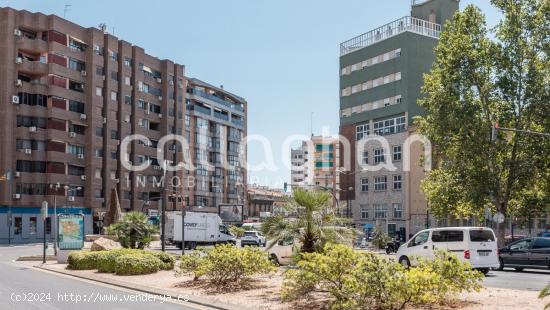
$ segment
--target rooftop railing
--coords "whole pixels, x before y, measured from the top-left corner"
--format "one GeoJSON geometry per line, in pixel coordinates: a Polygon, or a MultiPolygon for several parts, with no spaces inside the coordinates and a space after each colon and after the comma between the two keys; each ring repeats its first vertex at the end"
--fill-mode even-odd
{"type": "Polygon", "coordinates": [[[200,90],[196,89],[193,88],[191,91],[192,93],[201,97],[206,98],[229,108],[237,110],[242,112],[244,110],[241,105],[230,102],[216,96],[212,95],[200,90]]]}
{"type": "Polygon", "coordinates": [[[341,56],[384,40],[407,31],[434,38],[439,39],[441,31],[441,25],[424,20],[409,16],[399,19],[387,24],[343,42],[340,46],[341,50],[341,56]]]}

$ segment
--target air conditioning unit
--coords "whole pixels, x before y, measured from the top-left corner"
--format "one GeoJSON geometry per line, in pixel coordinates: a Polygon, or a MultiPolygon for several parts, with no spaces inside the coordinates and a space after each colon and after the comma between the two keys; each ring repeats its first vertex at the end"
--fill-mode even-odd
{"type": "Polygon", "coordinates": [[[125,122],[128,123],[130,122],[130,116],[129,115],[125,115],[125,122]]]}
{"type": "Polygon", "coordinates": [[[73,138],[76,137],[76,133],[74,132],[69,132],[69,137],[73,138]]]}
{"type": "Polygon", "coordinates": [[[159,95],[158,100],[162,100],[163,98],[164,97],[160,96],[159,95]]]}
{"type": "Polygon", "coordinates": [[[81,175],[81,180],[86,180],[86,175],[81,175]]]}
{"type": "Polygon", "coordinates": [[[36,132],[37,131],[37,127],[33,126],[31,127],[29,127],[29,132],[36,132]]]}
{"type": "Polygon", "coordinates": [[[100,51],[100,47],[98,45],[94,45],[93,48],[93,49],[95,52],[99,52],[100,51]]]}
{"type": "Polygon", "coordinates": [[[81,76],[85,77],[86,75],[87,77],[87,72],[85,71],[81,71],[81,76]]]}
{"type": "Polygon", "coordinates": [[[74,202],[75,201],[75,197],[74,196],[70,196],[66,199],[70,202],[74,202]]]}
{"type": "Polygon", "coordinates": [[[158,83],[162,83],[162,79],[160,78],[158,78],[156,79],[158,83]]]}
{"type": "Polygon", "coordinates": [[[162,114],[159,113],[158,116],[160,118],[162,118],[162,114]]]}
{"type": "Polygon", "coordinates": [[[77,158],[80,159],[84,159],[84,154],[77,154],[77,158]]]}
{"type": "Polygon", "coordinates": [[[145,111],[146,114],[150,114],[150,110],[148,109],[146,110],[145,111]]]}
{"type": "Polygon", "coordinates": [[[21,57],[17,57],[15,63],[17,64],[21,64],[23,62],[23,58],[21,57]]]}
{"type": "Polygon", "coordinates": [[[169,83],[170,86],[173,86],[174,84],[173,80],[170,80],[169,83]]]}
{"type": "Polygon", "coordinates": [[[14,29],[14,35],[16,36],[20,36],[18,37],[22,36],[22,34],[21,30],[17,29],[14,29]]]}
{"type": "Polygon", "coordinates": [[[20,102],[19,96],[14,96],[16,95],[12,96],[12,103],[15,104],[19,104],[20,102]]]}
{"type": "Polygon", "coordinates": [[[27,154],[32,154],[32,149],[24,149],[24,153],[27,154]]]}
{"type": "Polygon", "coordinates": [[[86,120],[87,118],[86,114],[80,114],[80,119],[82,120],[86,120]]]}
{"type": "Polygon", "coordinates": [[[15,83],[16,88],[17,87],[21,87],[22,85],[22,81],[19,79],[17,79],[15,83]]]}
{"type": "Polygon", "coordinates": [[[105,117],[104,116],[103,121],[104,124],[107,123],[107,118],[105,117]]]}
{"type": "Polygon", "coordinates": [[[14,176],[18,178],[19,176],[20,178],[20,172],[18,171],[16,171],[14,175],[14,176]]]}
{"type": "Polygon", "coordinates": [[[149,206],[151,204],[150,201],[144,201],[144,205],[149,206]]]}
{"type": "Polygon", "coordinates": [[[21,194],[13,194],[13,199],[20,199],[21,198],[21,194]]]}

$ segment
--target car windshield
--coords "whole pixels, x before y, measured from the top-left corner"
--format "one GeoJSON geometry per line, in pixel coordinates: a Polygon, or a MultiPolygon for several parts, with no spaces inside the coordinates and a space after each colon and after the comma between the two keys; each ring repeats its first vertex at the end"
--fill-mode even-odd
{"type": "Polygon", "coordinates": [[[492,231],[488,230],[470,230],[470,241],[475,242],[484,242],[495,241],[495,237],[492,231]]]}
{"type": "Polygon", "coordinates": [[[255,237],[256,235],[256,233],[254,232],[246,232],[245,231],[244,236],[250,236],[255,237]]]}

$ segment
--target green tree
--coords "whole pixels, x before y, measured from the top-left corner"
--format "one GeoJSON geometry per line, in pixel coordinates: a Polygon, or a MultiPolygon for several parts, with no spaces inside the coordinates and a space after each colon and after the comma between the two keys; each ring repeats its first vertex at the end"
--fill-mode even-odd
{"type": "Polygon", "coordinates": [[[137,248],[142,249],[149,245],[152,240],[152,235],[157,233],[157,228],[149,223],[146,214],[139,212],[130,212],[125,215],[121,221],[107,227],[107,233],[116,236],[118,240],[124,248],[137,248]]]}
{"type": "MultiPolygon", "coordinates": [[[[422,185],[432,211],[436,215],[442,217],[449,215],[460,216],[482,215],[485,208],[490,207],[493,212],[502,212],[506,217],[524,212],[526,208],[543,211],[548,209],[550,188],[550,140],[539,136],[499,131],[496,141],[491,140],[491,128],[495,123],[502,127],[540,132],[550,132],[550,79],[550,65],[548,54],[550,47],[550,0],[491,0],[492,4],[502,13],[503,18],[494,29],[488,31],[484,16],[476,6],[469,5],[446,23],[435,51],[436,58],[430,73],[424,76],[423,97],[418,103],[427,112],[416,120],[420,132],[428,137],[435,145],[434,155],[435,169],[429,172],[422,185]]],[[[505,223],[496,227],[500,243],[504,241],[505,223]]]]}
{"type": "Polygon", "coordinates": [[[271,246],[282,240],[287,240],[293,238],[301,243],[301,252],[310,252],[321,251],[323,247],[327,242],[341,243],[350,243],[354,232],[351,228],[344,226],[348,222],[336,215],[336,210],[332,205],[332,195],[323,191],[306,190],[301,188],[296,188],[293,192],[293,198],[286,207],[292,214],[296,214],[296,218],[289,218],[279,215],[270,217],[266,219],[262,226],[262,232],[266,235],[268,239],[273,240],[271,246]]]}
{"type": "Polygon", "coordinates": [[[372,243],[377,249],[381,249],[385,248],[388,242],[391,241],[391,237],[386,233],[384,231],[380,226],[376,226],[373,231],[372,236],[372,243]]]}
{"type": "Polygon", "coordinates": [[[244,227],[240,227],[232,225],[227,229],[237,238],[241,238],[246,230],[244,227]]]}

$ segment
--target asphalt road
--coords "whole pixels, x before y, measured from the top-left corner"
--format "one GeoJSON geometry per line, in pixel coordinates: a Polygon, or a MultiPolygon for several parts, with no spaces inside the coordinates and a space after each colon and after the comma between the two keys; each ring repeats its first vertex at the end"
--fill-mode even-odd
{"type": "Polygon", "coordinates": [[[546,270],[526,269],[522,272],[518,272],[510,268],[506,268],[502,271],[490,271],[488,275],[485,277],[484,284],[489,287],[513,289],[535,291],[539,291],[547,285],[550,284],[550,270],[546,270]]]}
{"type": "Polygon", "coordinates": [[[199,309],[191,305],[186,306],[184,302],[170,302],[160,296],[147,295],[139,292],[98,284],[69,277],[40,271],[13,261],[20,256],[41,254],[41,246],[37,245],[29,246],[0,246],[0,309],[21,310],[34,309],[53,310],[61,309],[96,310],[110,310],[137,309],[141,310],[158,309],[164,310],[173,309],[199,309]]]}

